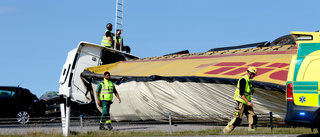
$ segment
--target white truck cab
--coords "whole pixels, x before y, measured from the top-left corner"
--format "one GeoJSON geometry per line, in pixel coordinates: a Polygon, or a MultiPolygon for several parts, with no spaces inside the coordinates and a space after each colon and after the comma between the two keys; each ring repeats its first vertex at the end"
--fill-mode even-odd
{"type": "MultiPolygon", "coordinates": [[[[128,54],[118,50],[113,49],[96,44],[85,42],[80,42],[77,47],[69,52],[65,63],[62,70],[59,82],[60,85],[59,92],[61,100],[60,101],[60,107],[61,111],[62,123],[64,133],[67,133],[69,131],[68,126],[70,118],[70,114],[71,110],[70,106],[77,107],[81,104],[84,106],[88,105],[93,107],[97,106],[94,100],[95,93],[92,89],[87,89],[85,85],[91,83],[86,83],[86,81],[82,79],[81,75],[84,70],[89,67],[93,67],[98,66],[105,64],[115,63],[115,62],[128,60],[135,59],[139,59],[135,55],[128,54]]],[[[99,110],[99,108],[92,108],[96,110],[99,110]]],[[[87,107],[82,107],[87,109],[87,107]]]]}

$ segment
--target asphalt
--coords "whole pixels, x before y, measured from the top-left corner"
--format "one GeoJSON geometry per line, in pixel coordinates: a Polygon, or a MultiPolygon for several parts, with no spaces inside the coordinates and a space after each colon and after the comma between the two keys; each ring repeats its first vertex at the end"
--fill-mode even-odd
{"type": "MultiPolygon", "coordinates": [[[[223,126],[218,126],[196,125],[172,125],[171,127],[168,125],[147,125],[143,126],[114,126],[113,132],[116,131],[120,132],[129,131],[144,132],[159,131],[171,133],[170,132],[188,131],[192,130],[193,131],[197,131],[215,128],[219,128],[223,129],[223,126]]],[[[34,132],[41,132],[45,133],[50,134],[62,133],[62,128],[60,127],[46,127],[48,128],[40,127],[27,127],[25,128],[0,128],[0,135],[26,135],[27,133],[34,132]]],[[[220,136],[229,137],[227,136],[234,137],[316,137],[320,135],[318,134],[304,134],[306,135],[300,134],[289,134],[267,135],[256,135],[252,134],[254,135],[215,135],[201,136],[204,137],[215,137],[220,136]]],[[[77,126],[73,126],[75,127],[70,127],[70,131],[76,132],[80,132],[84,133],[92,131],[99,131],[98,127],[96,126],[84,127],[77,126]]],[[[243,127],[239,127],[238,129],[242,128],[243,127]]],[[[109,132],[111,131],[107,131],[105,132],[109,132]]]]}
{"type": "MultiPolygon", "coordinates": [[[[142,132],[159,131],[171,133],[170,132],[186,131],[190,130],[197,131],[214,128],[212,127],[214,126],[192,125],[180,125],[176,126],[172,124],[171,129],[169,125],[150,125],[140,126],[134,125],[136,126],[114,126],[113,130],[111,131],[120,131],[118,132],[125,131],[131,131],[142,132]]],[[[43,132],[48,134],[53,133],[62,133],[62,128],[60,127],[46,127],[48,128],[40,127],[29,127],[25,128],[0,128],[0,134],[3,135],[13,135],[11,134],[18,135],[24,135],[30,132],[43,132]]],[[[70,131],[76,132],[80,132],[84,133],[92,131],[99,131],[98,127],[97,126],[93,126],[85,127],[75,126],[77,127],[70,127],[70,131]]]]}

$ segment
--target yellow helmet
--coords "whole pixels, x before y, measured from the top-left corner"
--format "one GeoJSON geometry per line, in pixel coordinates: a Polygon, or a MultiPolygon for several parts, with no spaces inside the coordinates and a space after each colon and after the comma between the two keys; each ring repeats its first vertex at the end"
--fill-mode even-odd
{"type": "Polygon", "coordinates": [[[254,67],[250,67],[249,66],[248,71],[256,75],[257,73],[257,69],[254,67]]]}

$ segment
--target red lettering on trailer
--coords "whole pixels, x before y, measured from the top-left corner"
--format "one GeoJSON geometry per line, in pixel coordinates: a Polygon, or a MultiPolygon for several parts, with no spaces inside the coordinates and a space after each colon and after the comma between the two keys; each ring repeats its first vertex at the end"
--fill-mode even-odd
{"type": "Polygon", "coordinates": [[[236,67],[223,67],[210,71],[203,73],[205,74],[220,74],[221,73],[232,69],[236,67]]]}
{"type": "Polygon", "coordinates": [[[214,64],[216,63],[206,64],[202,64],[196,67],[197,68],[212,66],[222,66],[218,68],[204,73],[204,74],[217,75],[219,74],[224,75],[234,76],[235,75],[241,75],[246,73],[247,69],[248,66],[252,66],[257,68],[258,72],[257,76],[259,76],[274,70],[277,68],[285,69],[287,70],[283,70],[277,71],[269,75],[269,78],[272,79],[284,81],[286,81],[287,72],[289,64],[285,63],[274,63],[262,68],[261,66],[267,65],[269,63],[265,62],[254,62],[250,64],[248,64],[244,62],[222,62],[220,63],[214,64]]]}
{"type": "Polygon", "coordinates": [[[274,63],[266,67],[275,67],[280,68],[285,67],[290,65],[286,63],[274,63]]]}
{"type": "Polygon", "coordinates": [[[259,67],[264,65],[269,63],[267,62],[255,62],[253,63],[252,63],[246,66],[248,66],[259,67]]]}
{"type": "Polygon", "coordinates": [[[280,71],[275,72],[269,75],[269,78],[277,80],[286,81],[287,77],[288,71],[284,70],[280,70],[280,71]]]}
{"type": "Polygon", "coordinates": [[[268,72],[274,69],[262,68],[257,68],[258,74],[255,76],[258,76],[268,72]]]}
{"type": "Polygon", "coordinates": [[[245,73],[248,68],[247,68],[241,67],[243,68],[239,68],[235,70],[233,70],[229,72],[222,74],[223,75],[236,75],[241,73],[245,73]]]}

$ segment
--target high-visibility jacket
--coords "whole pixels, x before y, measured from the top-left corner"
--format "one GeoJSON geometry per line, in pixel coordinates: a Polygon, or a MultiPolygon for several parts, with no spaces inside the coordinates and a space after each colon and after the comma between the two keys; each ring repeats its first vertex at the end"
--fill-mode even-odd
{"type": "Polygon", "coordinates": [[[253,92],[253,87],[249,78],[248,75],[246,75],[244,76],[238,80],[237,88],[235,92],[234,97],[235,100],[240,102],[246,105],[248,105],[246,101],[241,98],[239,87],[240,85],[240,81],[243,77],[245,79],[246,83],[245,91],[244,94],[248,101],[251,101],[251,96],[253,92]]]}
{"type": "MultiPolygon", "coordinates": [[[[102,46],[110,47],[111,48],[112,47],[112,43],[109,39],[109,38],[105,36],[107,35],[104,35],[102,40],[101,43],[102,46]]],[[[105,34],[109,31],[111,33],[111,37],[113,38],[113,34],[110,30],[106,30],[105,33],[105,34]]]]}
{"type": "Polygon", "coordinates": [[[113,98],[114,84],[112,81],[105,79],[104,80],[104,81],[100,83],[102,87],[99,95],[99,99],[101,100],[112,101],[113,98]]]}
{"type": "Polygon", "coordinates": [[[120,45],[122,40],[122,37],[120,36],[117,38],[116,36],[115,40],[116,38],[116,43],[120,45]]]}

